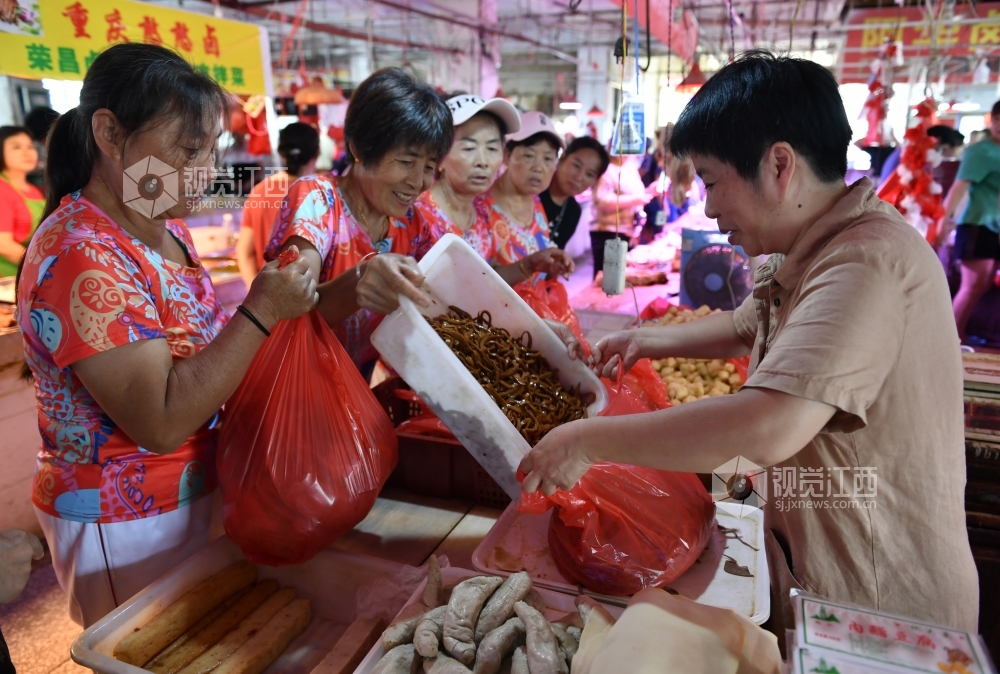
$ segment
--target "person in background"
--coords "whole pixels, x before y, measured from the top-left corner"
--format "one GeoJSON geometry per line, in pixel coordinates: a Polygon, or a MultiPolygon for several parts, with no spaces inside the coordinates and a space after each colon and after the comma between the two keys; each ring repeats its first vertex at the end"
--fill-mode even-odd
{"type": "Polygon", "coordinates": [[[592,205],[594,215],[590,232],[595,279],[598,272],[603,271],[605,242],[618,237],[627,242],[631,240],[636,226],[636,219],[650,199],[642,182],[638,169],[638,159],[633,156],[611,155],[609,167],[594,187],[592,205]]]}
{"type": "Polygon", "coordinates": [[[960,163],[960,156],[965,143],[965,135],[951,128],[949,136],[940,146],[940,151],[942,155],[942,162],[931,170],[933,178],[941,187],[943,195],[947,195],[955,181],[960,163]]]}
{"type": "Polygon", "coordinates": [[[421,193],[430,188],[439,165],[450,150],[453,140],[452,113],[433,87],[420,82],[400,68],[385,68],[372,73],[353,93],[346,113],[344,130],[348,153],[348,171],[339,177],[317,175],[298,179],[292,184],[274,226],[264,259],[272,260],[288,247],[297,246],[320,281],[320,301],[317,309],[331,327],[364,377],[369,378],[379,357],[369,338],[384,316],[398,307],[398,294],[403,294],[424,307],[430,302],[418,288],[424,281],[415,262],[433,245],[433,238],[420,218],[413,218],[413,207],[421,193]]]}
{"type": "Polygon", "coordinates": [[[589,136],[582,136],[572,140],[560,158],[549,188],[542,192],[539,197],[548,221],[550,241],[558,248],[564,249],[576,230],[582,214],[582,210],[575,197],[592,188],[606,171],[610,161],[607,151],[599,141],[589,136]]]}
{"type": "Polygon", "coordinates": [[[0,146],[2,150],[0,157],[0,277],[14,276],[28,241],[40,222],[45,203],[45,197],[39,189],[28,181],[28,175],[37,168],[39,156],[29,130],[25,127],[3,126],[0,130],[0,146]]]}
{"type": "MultiPolygon", "coordinates": [[[[40,560],[44,555],[44,550],[37,536],[19,529],[0,530],[0,605],[11,602],[17,598],[26,586],[32,569],[32,561],[40,560]]],[[[9,649],[0,631],[0,674],[15,674],[15,668],[10,656],[9,649]]]]}
{"type": "MultiPolygon", "coordinates": [[[[496,240],[496,262],[501,266],[518,264],[536,252],[554,247],[550,239],[546,214],[538,195],[548,188],[555,170],[559,152],[565,148],[563,138],[557,133],[548,117],[539,112],[532,111],[522,114],[520,131],[507,136],[504,154],[505,171],[495,182],[489,192],[481,198],[490,215],[491,228],[496,240]]],[[[556,249],[552,251],[548,274],[556,276],[568,276],[574,269],[573,260],[563,251],[556,249]]],[[[525,268],[524,276],[532,276],[532,272],[525,268]]]]}
{"type": "MultiPolygon", "coordinates": [[[[962,143],[964,143],[964,136],[961,136],[962,142],[958,142],[957,133],[954,129],[945,125],[934,125],[927,130],[927,134],[936,140],[934,149],[946,156],[948,152],[954,152],[961,148],[962,143]]],[[[901,143],[886,159],[882,166],[879,181],[879,185],[883,184],[896,170],[900,162],[903,145],[901,143]]]]}
{"type": "Polygon", "coordinates": [[[241,275],[248,289],[259,271],[265,264],[264,253],[271,236],[271,231],[283,200],[288,192],[290,180],[314,174],[320,147],[319,134],[313,126],[299,122],[293,122],[279,132],[278,152],[287,170],[267,177],[252,189],[243,207],[240,234],[236,249],[237,260],[241,275]]]}
{"type": "Polygon", "coordinates": [[[961,265],[961,285],[953,300],[953,311],[959,334],[963,342],[969,341],[967,324],[978,302],[992,286],[1000,257],[1000,142],[1000,100],[991,109],[991,137],[965,148],[955,180],[945,200],[945,213],[937,244],[943,244],[953,229],[955,230],[955,254],[961,265]],[[967,194],[969,199],[957,217],[953,216],[967,194]]]}
{"type": "Polygon", "coordinates": [[[639,167],[640,176],[644,185],[648,187],[658,179],[664,168],[660,151],[663,142],[662,138],[666,128],[661,128],[657,132],[655,141],[649,138],[646,139],[646,145],[645,154],[639,167]]]}
{"type": "Polygon", "coordinates": [[[28,181],[40,189],[44,191],[44,172],[46,157],[46,144],[49,131],[59,115],[55,110],[45,106],[32,109],[25,117],[24,125],[30,132],[35,141],[35,146],[39,156],[39,163],[35,170],[28,175],[28,181]]]}
{"type": "Polygon", "coordinates": [[[153,44],[121,43],[100,52],[85,76],[78,106],[60,117],[50,133],[45,218],[27,248],[17,287],[17,317],[22,334],[26,364],[34,380],[41,445],[31,492],[35,513],[48,542],[57,579],[69,598],[70,617],[86,628],[208,543],[215,475],[218,412],[239,385],[268,334],[280,321],[306,314],[318,301],[315,279],[304,258],[279,271],[276,263],[265,266],[254,280],[238,314],[228,319],[182,219],[192,212],[200,195],[192,178],[215,166],[217,143],[227,116],[227,93],[175,52],[153,44]],[[181,199],[164,209],[161,201],[126,202],[126,168],[153,156],[174,169],[181,199]]]}

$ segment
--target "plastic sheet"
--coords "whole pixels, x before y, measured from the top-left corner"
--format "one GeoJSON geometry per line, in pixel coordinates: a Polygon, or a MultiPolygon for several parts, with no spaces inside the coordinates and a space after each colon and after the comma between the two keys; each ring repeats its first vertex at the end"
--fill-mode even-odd
{"type": "Polygon", "coordinates": [[[391,422],[324,319],[315,310],[304,317],[280,323],[258,353],[239,388],[227,404],[217,459],[219,481],[224,497],[224,525],[227,533],[251,562],[273,565],[303,563],[366,517],[397,461],[397,439],[391,422]]]}

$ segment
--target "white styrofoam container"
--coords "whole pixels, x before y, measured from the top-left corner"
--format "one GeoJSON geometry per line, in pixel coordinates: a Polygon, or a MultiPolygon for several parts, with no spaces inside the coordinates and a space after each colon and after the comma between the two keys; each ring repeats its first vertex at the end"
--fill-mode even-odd
{"type": "MultiPolygon", "coordinates": [[[[537,587],[539,593],[545,602],[547,608],[546,619],[554,620],[568,613],[572,613],[577,611],[575,604],[576,594],[568,594],[537,587]]],[[[484,575],[478,571],[456,568],[443,568],[442,577],[445,587],[452,587],[467,578],[484,575]]],[[[386,652],[380,641],[372,649],[353,674],[370,674],[386,652]]],[[[620,606],[604,605],[614,618],[618,619],[624,611],[620,606]]],[[[426,580],[418,588],[406,605],[413,604],[419,602],[426,580]]]]}
{"type": "MultiPolygon", "coordinates": [[[[706,605],[731,609],[749,618],[758,625],[763,624],[770,615],[770,598],[769,575],[764,545],[763,511],[757,510],[741,518],[735,515],[736,507],[725,503],[716,503],[716,518],[719,525],[736,531],[745,544],[733,538],[728,538],[715,526],[705,550],[696,563],[669,586],[679,594],[706,605]],[[752,577],[737,576],[723,571],[727,555],[750,572],[752,577]]],[[[541,515],[520,514],[512,502],[474,552],[472,560],[475,569],[491,575],[509,576],[512,570],[526,570],[536,586],[574,595],[586,594],[606,604],[626,606],[630,598],[600,595],[567,581],[559,571],[549,552],[548,531],[553,509],[541,515]]]]}
{"type": "Polygon", "coordinates": [[[583,362],[570,359],[562,341],[488,264],[460,237],[449,234],[441,239],[418,264],[426,280],[424,287],[433,300],[431,307],[420,308],[401,295],[399,309],[390,314],[374,332],[371,341],[383,358],[421,398],[510,497],[517,501],[521,490],[515,471],[530,447],[478,382],[423,317],[437,317],[455,306],[474,316],[485,310],[490,312],[493,326],[508,330],[514,337],[527,332],[532,335],[532,346],[546,358],[565,387],[580,386],[581,392],[593,394],[596,398],[587,411],[593,417],[607,406],[607,393],[599,379],[583,362]]]}
{"type": "MultiPolygon", "coordinates": [[[[289,645],[284,654],[267,669],[264,674],[309,674],[333,647],[355,617],[356,590],[379,578],[394,578],[404,565],[342,551],[326,549],[304,564],[279,567],[258,566],[258,579],[274,578],[283,587],[294,587],[300,596],[311,599],[313,619],[307,630],[289,645]]],[[[201,581],[244,558],[238,547],[224,536],[179,565],[77,637],[71,647],[71,656],[76,663],[102,674],[148,674],[146,670],[118,661],[112,657],[113,648],[124,636],[145,624],[201,581]]]]}

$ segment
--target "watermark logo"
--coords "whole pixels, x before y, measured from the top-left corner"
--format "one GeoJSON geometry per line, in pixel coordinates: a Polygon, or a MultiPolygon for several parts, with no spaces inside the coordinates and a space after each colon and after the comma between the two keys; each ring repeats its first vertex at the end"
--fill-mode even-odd
{"type": "Polygon", "coordinates": [[[774,507],[781,512],[799,509],[875,509],[878,486],[877,466],[859,466],[852,467],[772,467],[772,487],[771,494],[774,507]]]}
{"type": "Polygon", "coordinates": [[[123,179],[123,200],[126,205],[149,218],[157,217],[178,203],[179,189],[179,175],[176,169],[153,156],[148,156],[125,169],[123,179]]]}
{"type": "Polygon", "coordinates": [[[767,480],[766,469],[741,456],[738,456],[714,470],[712,474],[712,495],[715,502],[728,503],[738,506],[736,513],[739,517],[743,517],[763,508],[767,500],[767,480]]]}

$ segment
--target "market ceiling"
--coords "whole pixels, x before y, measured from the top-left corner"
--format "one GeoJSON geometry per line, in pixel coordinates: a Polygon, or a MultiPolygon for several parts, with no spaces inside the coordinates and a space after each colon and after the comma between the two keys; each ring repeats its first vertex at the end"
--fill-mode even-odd
{"type": "MultiPolygon", "coordinates": [[[[343,68],[351,55],[367,49],[377,65],[414,63],[433,54],[438,57],[471,52],[479,37],[495,40],[499,47],[496,61],[513,66],[536,65],[539,77],[546,71],[573,71],[579,62],[576,56],[583,45],[612,46],[621,34],[621,0],[481,0],[496,5],[496,23],[482,21],[477,0],[218,0],[225,17],[265,24],[271,33],[273,55],[279,55],[298,15],[302,25],[297,49],[308,68],[343,68]]],[[[848,17],[853,9],[896,8],[890,0],[658,0],[648,0],[652,11],[667,16],[670,4],[691,10],[698,23],[698,48],[703,68],[710,72],[728,60],[730,54],[758,46],[802,55],[834,68],[853,47],[847,45],[848,17]]],[[[218,6],[201,0],[164,0],[167,4],[207,13],[218,12],[218,6]]],[[[651,38],[651,53],[661,55],[668,53],[664,39],[651,38]]],[[[645,24],[646,0],[639,0],[639,11],[645,24]]],[[[959,14],[966,3],[956,7],[954,0],[943,0],[959,14]]],[[[636,0],[626,0],[631,22],[636,0]]],[[[923,0],[905,0],[905,5],[923,5],[923,0]]]]}

